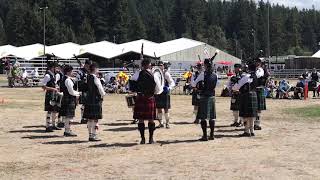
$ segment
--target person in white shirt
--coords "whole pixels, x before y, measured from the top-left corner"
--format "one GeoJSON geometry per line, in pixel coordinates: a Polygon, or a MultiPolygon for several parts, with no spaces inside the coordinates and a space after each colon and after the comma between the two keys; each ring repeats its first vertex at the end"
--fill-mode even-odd
{"type": "Polygon", "coordinates": [[[255,72],[256,68],[254,63],[253,63],[249,65],[248,69],[249,73],[244,73],[241,78],[232,88],[233,91],[239,91],[239,116],[242,117],[245,125],[244,133],[239,136],[243,137],[248,137],[255,136],[254,131],[254,120],[256,119],[257,113],[257,92],[256,94],[257,78],[255,72]]]}
{"type": "Polygon", "coordinates": [[[162,119],[162,109],[164,109],[164,115],[166,122],[166,128],[169,129],[170,127],[170,120],[169,109],[171,108],[170,95],[170,91],[175,87],[175,83],[168,70],[169,66],[169,63],[163,63],[161,60],[158,64],[159,67],[162,72],[161,75],[162,77],[160,78],[164,80],[163,92],[160,94],[155,96],[157,111],[157,117],[159,121],[159,128],[160,128],[164,127],[162,119]]]}
{"type": "Polygon", "coordinates": [[[65,129],[64,136],[68,137],[72,137],[77,136],[76,134],[72,132],[70,122],[72,122],[74,117],[75,117],[75,112],[77,101],[80,95],[80,93],[79,92],[75,90],[75,82],[72,78],[72,73],[73,69],[71,66],[67,65],[64,68],[64,73],[65,75],[61,81],[60,88],[60,90],[63,94],[63,96],[60,110],[60,114],[63,118],[64,125],[65,129]]]}
{"type": "Polygon", "coordinates": [[[102,141],[97,137],[98,123],[99,119],[103,119],[102,112],[102,108],[103,98],[106,94],[102,85],[101,82],[97,76],[98,72],[98,68],[96,63],[92,63],[89,67],[90,74],[87,77],[87,89],[88,87],[87,95],[84,107],[84,111],[83,116],[86,119],[88,119],[87,125],[89,134],[89,141],[102,141]]]}
{"type": "Polygon", "coordinates": [[[145,144],[145,135],[144,133],[145,129],[145,125],[144,121],[146,120],[148,121],[149,137],[149,145],[154,143],[153,135],[156,128],[154,120],[156,119],[156,110],[154,94],[162,94],[163,88],[159,75],[153,74],[152,69],[151,63],[150,59],[143,59],[141,65],[142,69],[138,75],[139,76],[134,76],[130,79],[137,82],[137,93],[138,93],[134,109],[134,119],[139,119],[138,128],[141,136],[141,140],[140,144],[145,144]]]}
{"type": "Polygon", "coordinates": [[[267,78],[265,75],[266,75],[266,73],[262,67],[262,63],[261,59],[256,59],[256,69],[257,85],[256,89],[257,97],[257,105],[258,110],[257,115],[255,122],[254,129],[257,130],[261,130],[261,115],[262,111],[266,110],[266,99],[264,91],[265,89],[267,78]]]}

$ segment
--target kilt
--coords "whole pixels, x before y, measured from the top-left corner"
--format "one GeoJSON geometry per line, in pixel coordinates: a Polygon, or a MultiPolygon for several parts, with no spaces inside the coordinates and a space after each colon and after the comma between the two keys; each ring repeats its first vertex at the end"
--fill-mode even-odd
{"type": "Polygon", "coordinates": [[[170,98],[170,94],[168,93],[161,93],[160,95],[156,95],[155,98],[156,104],[156,108],[161,109],[170,109],[171,107],[170,98]]]}
{"type": "Polygon", "coordinates": [[[310,81],[308,84],[309,90],[312,91],[316,90],[317,86],[317,81],[310,81]]]}
{"type": "Polygon", "coordinates": [[[198,93],[197,92],[193,92],[192,95],[192,105],[195,106],[199,106],[199,100],[197,96],[198,96],[198,93]]]}
{"type": "Polygon", "coordinates": [[[59,107],[58,106],[54,106],[50,105],[50,101],[53,99],[54,93],[50,91],[47,91],[45,95],[45,104],[44,111],[53,112],[57,112],[59,111],[59,107]]]}
{"type": "Polygon", "coordinates": [[[155,120],[156,118],[156,105],[154,96],[148,96],[138,95],[136,99],[136,103],[134,109],[134,113],[133,117],[134,119],[145,120],[155,120]]]}
{"type": "Polygon", "coordinates": [[[258,111],[265,110],[266,110],[266,99],[264,91],[264,88],[258,88],[256,89],[257,97],[257,109],[258,111]]]}
{"type": "Polygon", "coordinates": [[[87,96],[87,92],[82,92],[82,94],[79,98],[79,104],[85,104],[86,98],[87,96]]]}
{"type": "Polygon", "coordinates": [[[83,118],[88,119],[102,119],[102,102],[104,101],[100,100],[98,101],[96,102],[98,103],[87,103],[84,105],[84,109],[83,118]]]}
{"type": "Polygon", "coordinates": [[[59,112],[61,116],[68,117],[66,118],[71,118],[75,117],[76,101],[76,97],[72,96],[63,96],[61,104],[60,112],[59,112]]]}
{"type": "Polygon", "coordinates": [[[230,110],[235,111],[239,111],[239,102],[240,104],[239,94],[237,93],[232,93],[231,100],[230,110]]]}
{"type": "Polygon", "coordinates": [[[210,119],[208,120],[216,119],[215,99],[215,97],[213,96],[201,96],[199,102],[199,106],[197,115],[197,119],[210,119]]]}
{"type": "Polygon", "coordinates": [[[257,115],[257,109],[258,111],[257,104],[257,93],[254,91],[250,91],[252,92],[245,93],[241,93],[239,96],[240,103],[239,104],[239,116],[242,117],[256,117],[257,115]]]}

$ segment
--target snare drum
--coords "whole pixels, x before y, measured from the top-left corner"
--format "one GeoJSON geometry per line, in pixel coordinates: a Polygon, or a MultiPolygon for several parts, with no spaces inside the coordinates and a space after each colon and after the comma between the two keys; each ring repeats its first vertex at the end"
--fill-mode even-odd
{"type": "Polygon", "coordinates": [[[126,96],[126,100],[128,108],[133,108],[135,106],[136,96],[136,95],[131,94],[126,96]]]}

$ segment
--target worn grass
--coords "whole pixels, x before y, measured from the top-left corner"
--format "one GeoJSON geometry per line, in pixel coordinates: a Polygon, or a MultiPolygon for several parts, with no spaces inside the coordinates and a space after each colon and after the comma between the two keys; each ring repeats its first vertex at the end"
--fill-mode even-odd
{"type": "Polygon", "coordinates": [[[286,113],[291,114],[295,114],[297,116],[302,117],[313,118],[320,117],[320,107],[318,106],[313,105],[311,106],[302,107],[296,108],[290,108],[285,110],[286,113]]]}

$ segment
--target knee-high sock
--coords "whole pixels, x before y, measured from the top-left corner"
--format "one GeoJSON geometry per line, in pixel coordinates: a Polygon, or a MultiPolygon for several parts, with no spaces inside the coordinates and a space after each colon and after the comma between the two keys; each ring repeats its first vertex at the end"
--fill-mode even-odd
{"type": "Polygon", "coordinates": [[[214,134],[215,124],[215,120],[214,119],[209,121],[210,131],[210,136],[213,136],[214,134]]]}
{"type": "Polygon", "coordinates": [[[56,112],[52,112],[51,116],[52,114],[52,126],[56,126],[56,122],[57,114],[56,112]]]}
{"type": "Polygon", "coordinates": [[[46,115],[46,127],[48,127],[52,126],[51,117],[51,115],[52,113],[48,111],[46,115]]]}
{"type": "Polygon", "coordinates": [[[149,138],[152,139],[154,134],[154,132],[156,128],[155,127],[155,123],[154,122],[150,122],[148,123],[149,133],[149,138]]]}
{"type": "Polygon", "coordinates": [[[243,118],[244,123],[245,125],[244,132],[246,133],[250,133],[250,128],[249,130],[250,124],[249,120],[250,122],[250,118],[243,118]]]}
{"type": "Polygon", "coordinates": [[[163,119],[162,114],[163,116],[162,112],[158,112],[157,114],[158,118],[160,124],[163,124],[162,117],[163,119]]]}
{"type": "Polygon", "coordinates": [[[71,123],[71,118],[68,118],[64,117],[65,131],[66,133],[70,133],[71,131],[71,126],[70,121],[71,123]]]}
{"type": "Polygon", "coordinates": [[[233,111],[234,121],[234,123],[238,123],[239,121],[239,111],[233,111]]]}
{"type": "Polygon", "coordinates": [[[201,120],[201,126],[203,133],[203,137],[207,137],[207,121],[205,120],[201,120]]]}
{"type": "Polygon", "coordinates": [[[250,123],[246,123],[250,125],[249,126],[250,133],[254,133],[254,125],[255,117],[251,117],[253,118],[248,118],[249,122],[250,123]]]}
{"type": "Polygon", "coordinates": [[[81,113],[81,120],[85,119],[83,117],[84,109],[84,105],[81,105],[81,109],[80,107],[81,113]]]}
{"type": "Polygon", "coordinates": [[[92,133],[95,137],[97,135],[98,127],[98,120],[94,120],[93,123],[93,127],[92,131],[93,131],[92,133]]]}
{"type": "Polygon", "coordinates": [[[169,112],[167,113],[165,113],[166,124],[169,124],[170,122],[170,116],[169,112]]]}
{"type": "Polygon", "coordinates": [[[254,125],[259,126],[260,126],[261,122],[261,112],[259,112],[258,111],[257,116],[254,121],[254,125]]]}
{"type": "Polygon", "coordinates": [[[140,133],[141,138],[145,138],[145,123],[143,122],[139,122],[138,125],[138,129],[140,133]]]}
{"type": "Polygon", "coordinates": [[[92,129],[93,125],[93,121],[92,120],[88,120],[87,125],[89,136],[90,137],[92,137],[93,131],[93,127],[92,129]]]}

